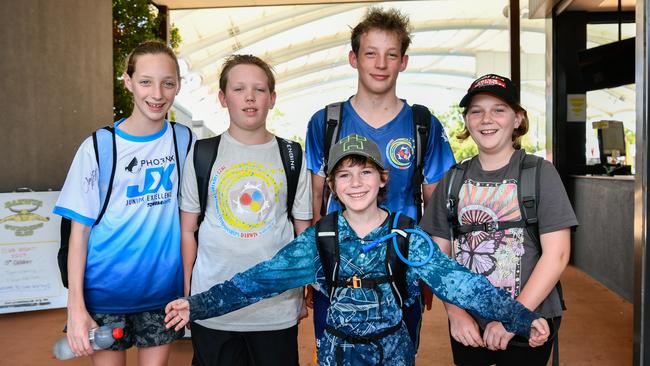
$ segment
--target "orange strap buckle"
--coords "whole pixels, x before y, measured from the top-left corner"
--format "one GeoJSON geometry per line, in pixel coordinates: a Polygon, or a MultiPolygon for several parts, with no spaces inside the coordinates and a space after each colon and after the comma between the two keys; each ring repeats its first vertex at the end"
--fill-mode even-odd
{"type": "Polygon", "coordinates": [[[356,276],[356,273],[351,279],[351,287],[354,288],[360,288],[362,287],[361,283],[361,279],[356,276]]]}

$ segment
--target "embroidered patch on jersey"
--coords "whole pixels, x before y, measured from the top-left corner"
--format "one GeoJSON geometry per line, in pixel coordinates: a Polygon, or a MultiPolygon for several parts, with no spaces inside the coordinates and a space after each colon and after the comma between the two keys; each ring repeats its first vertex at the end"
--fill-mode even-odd
{"type": "Polygon", "coordinates": [[[400,138],[395,140],[391,140],[387,145],[385,154],[390,164],[394,167],[400,169],[408,169],[411,165],[413,158],[413,151],[414,153],[413,143],[412,139],[406,138],[400,138]]]}
{"type": "Polygon", "coordinates": [[[211,195],[216,203],[216,215],[222,228],[230,235],[239,238],[254,238],[263,234],[274,226],[275,219],[272,210],[277,205],[279,192],[281,187],[274,176],[284,174],[283,169],[277,169],[254,162],[247,162],[229,167],[223,166],[218,169],[210,184],[211,195]]]}
{"type": "MultiPolygon", "coordinates": [[[[454,243],[454,254],[457,262],[474,272],[485,275],[495,287],[501,288],[509,292],[513,297],[518,296],[521,289],[521,259],[524,253],[524,243],[523,228],[513,228],[494,232],[478,231],[460,235],[454,243]]],[[[489,223],[503,221],[519,221],[520,217],[516,180],[512,179],[494,183],[478,182],[466,179],[459,193],[459,218],[461,225],[489,223]]]]}

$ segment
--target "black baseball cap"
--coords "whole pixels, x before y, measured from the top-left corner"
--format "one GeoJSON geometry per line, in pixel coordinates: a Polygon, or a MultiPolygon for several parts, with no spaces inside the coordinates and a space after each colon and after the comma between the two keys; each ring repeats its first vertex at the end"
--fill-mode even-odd
{"type": "Polygon", "coordinates": [[[382,160],[382,156],[378,147],[373,141],[366,138],[366,137],[355,134],[350,134],[340,140],[330,148],[329,156],[329,160],[327,164],[327,174],[330,175],[336,164],[344,158],[350,155],[357,155],[366,157],[370,159],[382,169],[386,169],[382,160]]]}
{"type": "Polygon", "coordinates": [[[520,104],[518,92],[511,80],[502,76],[494,74],[487,74],[475,80],[470,86],[465,96],[460,101],[459,106],[464,108],[469,104],[473,96],[479,93],[488,93],[493,94],[511,104],[516,105],[520,104]]]}

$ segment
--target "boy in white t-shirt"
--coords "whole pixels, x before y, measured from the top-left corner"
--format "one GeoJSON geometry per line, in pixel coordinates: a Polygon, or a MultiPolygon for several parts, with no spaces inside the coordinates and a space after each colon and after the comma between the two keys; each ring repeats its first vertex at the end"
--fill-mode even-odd
{"type": "MultiPolygon", "coordinates": [[[[233,55],[225,62],[220,77],[219,99],[223,107],[229,108],[230,124],[228,130],[221,135],[216,159],[208,176],[208,188],[204,219],[199,228],[198,223],[201,210],[194,159],[188,159],[184,172],[181,191],[181,214],[182,248],[185,278],[185,295],[200,293],[244,270],[271,257],[308,226],[312,217],[310,179],[304,163],[301,167],[293,207],[287,207],[287,182],[276,137],[266,129],[266,117],[276,100],[274,76],[268,64],[253,55],[233,55]],[[194,237],[198,228],[198,243],[194,237]],[[293,217],[293,223],[288,216],[290,212],[293,217]]],[[[229,314],[191,323],[195,365],[298,365],[297,336],[297,324],[302,306],[302,289],[294,289],[229,314]]]]}

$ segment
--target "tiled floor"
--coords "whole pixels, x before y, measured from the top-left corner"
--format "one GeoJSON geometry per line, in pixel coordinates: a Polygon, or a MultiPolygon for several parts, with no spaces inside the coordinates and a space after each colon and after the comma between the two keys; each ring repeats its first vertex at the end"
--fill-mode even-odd
{"type": "MultiPolygon", "coordinates": [[[[632,365],[632,305],[612,293],[577,269],[570,267],[563,276],[562,281],[569,310],[564,317],[560,334],[560,364],[570,366],[583,366],[588,365],[607,366],[632,365]]],[[[3,351],[3,355],[0,359],[0,365],[14,366],[51,365],[90,365],[90,359],[80,359],[62,362],[51,358],[51,345],[61,335],[60,331],[65,321],[65,313],[63,309],[0,315],[0,347],[3,351]]],[[[422,342],[417,362],[417,366],[434,365],[451,365],[446,317],[439,301],[435,301],[435,308],[426,313],[423,328],[422,342]]],[[[300,346],[301,366],[312,365],[311,354],[313,348],[312,331],[309,321],[303,321],[300,331],[300,346]]],[[[169,365],[189,365],[191,358],[191,344],[187,340],[174,343],[169,365]]],[[[136,365],[136,356],[130,351],[128,365],[136,365]]]]}

